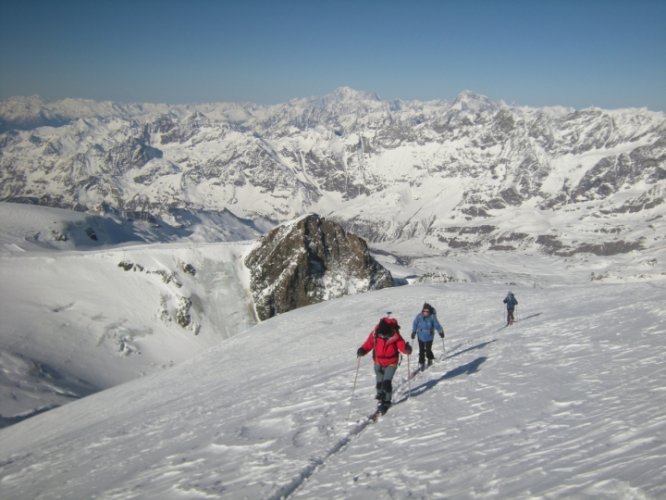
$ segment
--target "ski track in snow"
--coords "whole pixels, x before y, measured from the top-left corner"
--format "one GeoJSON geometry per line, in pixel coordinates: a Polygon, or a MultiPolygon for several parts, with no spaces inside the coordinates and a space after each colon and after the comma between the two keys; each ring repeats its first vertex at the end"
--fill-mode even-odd
{"type": "MultiPolygon", "coordinates": [[[[312,458],[307,466],[288,484],[280,488],[276,493],[269,498],[276,500],[290,497],[293,494],[321,467],[325,465],[333,456],[344,451],[348,444],[370,425],[377,424],[384,416],[373,418],[376,415],[370,410],[369,415],[356,420],[356,422],[349,422],[354,426],[347,434],[340,439],[320,458],[312,458]]],[[[415,370],[411,370],[398,384],[394,384],[394,394],[398,396],[393,398],[393,408],[409,399],[412,394],[411,384],[421,374],[415,370]]]]}

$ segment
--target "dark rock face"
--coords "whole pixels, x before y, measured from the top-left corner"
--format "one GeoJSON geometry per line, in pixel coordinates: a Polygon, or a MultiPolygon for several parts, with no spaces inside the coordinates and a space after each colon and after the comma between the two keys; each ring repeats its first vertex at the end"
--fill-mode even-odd
{"type": "Polygon", "coordinates": [[[346,232],[338,224],[311,214],[294,222],[276,227],[261,239],[258,246],[246,257],[245,264],[251,271],[251,289],[259,319],[263,320],[296,308],[351,294],[393,286],[392,275],[370,256],[366,242],[358,236],[346,232]]]}

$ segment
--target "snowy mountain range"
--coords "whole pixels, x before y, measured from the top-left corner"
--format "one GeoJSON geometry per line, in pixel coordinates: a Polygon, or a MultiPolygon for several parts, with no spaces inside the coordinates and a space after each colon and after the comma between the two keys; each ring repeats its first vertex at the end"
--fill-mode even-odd
{"type": "Polygon", "coordinates": [[[48,103],[35,97],[10,99],[0,103],[0,199],[142,217],[182,227],[190,213],[226,211],[244,220],[275,224],[312,212],[337,220],[349,230],[373,242],[419,241],[429,251],[450,253],[521,250],[570,256],[578,253],[611,254],[651,248],[663,239],[664,196],[666,192],[666,114],[642,109],[606,109],[530,108],[513,106],[463,91],[454,102],[384,101],[374,95],[342,87],[329,96],[299,99],[271,107],[236,103],[180,106],[67,100],[48,103]],[[517,228],[515,221],[527,212],[534,224],[517,228]]]}

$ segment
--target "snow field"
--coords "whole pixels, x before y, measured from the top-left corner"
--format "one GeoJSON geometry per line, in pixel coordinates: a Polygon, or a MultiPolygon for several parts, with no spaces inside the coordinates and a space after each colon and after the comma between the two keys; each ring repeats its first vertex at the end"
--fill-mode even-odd
{"type": "MultiPolygon", "coordinates": [[[[632,491],[641,499],[634,477],[648,477],[647,468],[663,478],[666,448],[663,441],[666,419],[656,409],[654,397],[664,392],[658,381],[665,371],[654,352],[663,352],[658,340],[664,333],[664,323],[654,300],[639,307],[638,314],[624,315],[625,306],[612,306],[600,315],[619,323],[595,320],[585,309],[570,315],[577,302],[589,301],[590,290],[581,287],[572,299],[564,300],[561,293],[545,292],[544,312],[534,309],[513,327],[489,334],[480,333],[475,341],[456,344],[444,363],[426,372],[428,379],[413,387],[410,401],[391,410],[379,427],[367,430],[353,445],[360,461],[349,463],[345,455],[326,464],[330,477],[345,476],[350,486],[338,498],[378,497],[471,498],[478,496],[525,498],[534,495],[590,497],[601,494],[611,498],[624,498],[632,491]],[[561,306],[561,321],[548,304],[554,297],[561,306]],[[643,323],[661,325],[646,333],[636,327],[643,323]],[[419,485],[414,489],[400,489],[406,484],[419,485]],[[391,439],[385,439],[390,424],[391,439]],[[639,366],[629,360],[641,359],[639,366]]],[[[306,498],[327,495],[328,484],[317,487],[311,479],[296,496],[306,498]]],[[[590,310],[602,311],[610,305],[608,297],[588,303],[590,310]]],[[[658,491],[664,491],[664,481],[652,474],[658,491]]],[[[523,291],[519,294],[531,301],[536,298],[523,291]]]]}
{"type": "Polygon", "coordinates": [[[340,299],[300,309],[271,319],[174,368],[101,392],[0,431],[0,494],[5,498],[95,497],[100,498],[413,498],[514,498],[549,497],[660,498],[666,494],[666,418],[663,414],[666,318],[662,306],[666,293],[662,282],[615,285],[590,284],[537,288],[512,286],[520,303],[516,325],[502,329],[504,285],[478,283],[402,287],[340,299]],[[374,376],[369,356],[362,358],[354,398],[350,401],[356,365],[355,351],[384,312],[391,309],[408,337],[411,321],[426,299],[435,306],[447,332],[445,356],[439,338],[433,346],[439,361],[407,384],[405,360],[397,371],[393,407],[376,425],[362,420],[374,407],[374,376]]]}
{"type": "Polygon", "coordinates": [[[3,319],[0,329],[0,357],[4,361],[0,381],[0,417],[9,420],[29,415],[42,407],[57,406],[76,398],[177,364],[254,324],[255,320],[246,294],[247,276],[239,261],[249,245],[239,243],[210,245],[146,245],[85,252],[47,252],[31,251],[20,254],[7,253],[0,255],[0,266],[3,278],[0,315],[3,319]],[[188,314],[191,322],[185,326],[179,324],[179,315],[188,314]],[[194,271],[183,271],[188,264],[194,271]]]}

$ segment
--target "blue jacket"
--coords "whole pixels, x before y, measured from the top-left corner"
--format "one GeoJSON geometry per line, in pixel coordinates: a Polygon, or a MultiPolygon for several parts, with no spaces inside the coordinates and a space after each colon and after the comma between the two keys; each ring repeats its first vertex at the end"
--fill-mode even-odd
{"type": "Polygon", "coordinates": [[[512,293],[509,293],[502,302],[506,303],[508,311],[509,310],[513,310],[518,303],[518,302],[515,297],[512,293]]]}
{"type": "Polygon", "coordinates": [[[436,316],[437,315],[432,314],[425,316],[420,312],[413,321],[412,332],[416,332],[419,340],[423,342],[428,342],[433,341],[435,332],[442,332],[443,329],[436,316]]]}

